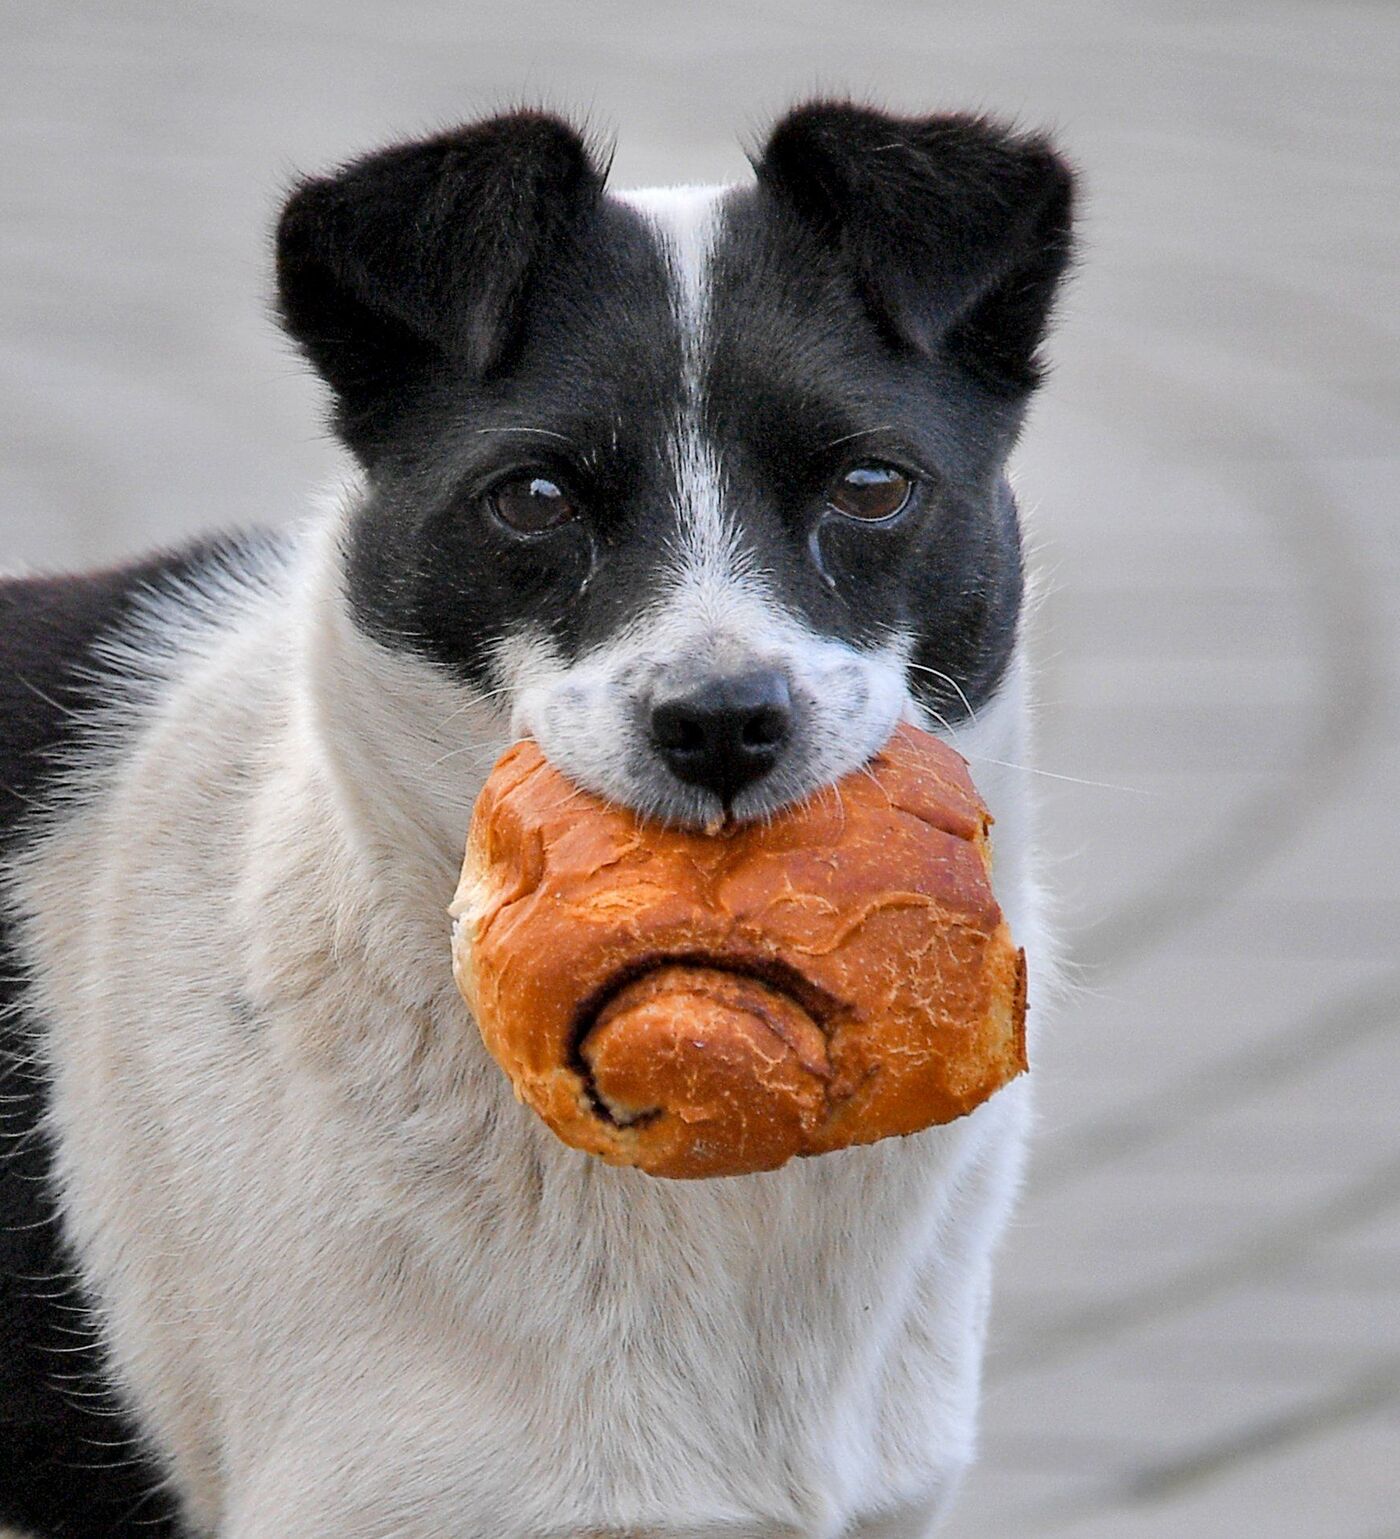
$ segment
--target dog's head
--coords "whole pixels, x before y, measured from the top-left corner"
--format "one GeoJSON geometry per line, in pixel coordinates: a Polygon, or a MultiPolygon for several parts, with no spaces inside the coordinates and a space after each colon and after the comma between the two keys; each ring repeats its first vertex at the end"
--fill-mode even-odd
{"type": "Polygon", "coordinates": [[[783,119],[755,159],[752,186],[608,195],[601,164],[575,130],[547,115],[519,113],[376,154],[293,194],[278,231],[283,322],[335,391],[337,430],[365,468],[370,492],[353,525],[347,582],[356,623],[383,644],[413,651],[500,706],[574,780],[639,809],[689,823],[761,815],[864,763],[904,714],[953,723],[995,694],[1014,645],[1022,588],[1018,526],[1003,469],[1037,372],[1036,352],[1069,249],[1070,174],[1046,144],[964,116],[904,120],[846,104],[811,104],[783,119]]]}

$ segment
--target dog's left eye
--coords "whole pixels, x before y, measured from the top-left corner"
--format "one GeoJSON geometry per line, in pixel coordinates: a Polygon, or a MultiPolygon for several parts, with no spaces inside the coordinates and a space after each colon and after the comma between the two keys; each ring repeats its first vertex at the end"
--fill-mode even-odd
{"type": "Polygon", "coordinates": [[[524,474],[501,483],[490,492],[487,500],[495,516],[510,528],[520,533],[542,533],[565,524],[577,516],[578,508],[572,497],[557,482],[542,474],[524,474]]]}
{"type": "Polygon", "coordinates": [[[826,491],[827,503],[835,510],[849,517],[870,521],[876,521],[892,518],[906,506],[913,491],[914,481],[895,466],[871,461],[851,466],[834,479],[826,491]]]}

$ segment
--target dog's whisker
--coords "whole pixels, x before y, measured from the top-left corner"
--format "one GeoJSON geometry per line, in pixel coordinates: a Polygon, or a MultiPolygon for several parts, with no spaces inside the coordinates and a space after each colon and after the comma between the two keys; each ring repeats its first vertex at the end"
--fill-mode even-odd
{"type": "Polygon", "coordinates": [[[970,721],[976,722],[976,713],[960,684],[951,676],[937,669],[910,661],[905,664],[906,667],[915,671],[924,672],[943,680],[954,690],[967,713],[970,721]]]}
{"type": "Polygon", "coordinates": [[[424,769],[429,770],[435,769],[452,760],[467,756],[469,764],[474,766],[494,761],[500,757],[501,750],[495,748],[485,749],[475,744],[465,744],[447,751],[429,763],[424,769]]]}
{"type": "Polygon", "coordinates": [[[476,694],[469,700],[460,705],[433,727],[434,734],[440,732],[455,719],[479,706],[513,693],[513,686],[504,686],[494,690],[476,694]]]}
{"type": "Polygon", "coordinates": [[[1103,789],[1150,797],[1156,794],[1151,788],[1124,785],[1094,780],[1051,771],[1034,766],[1025,765],[981,755],[967,754],[969,762],[990,764],[1024,773],[1098,789],[1103,789]]]}

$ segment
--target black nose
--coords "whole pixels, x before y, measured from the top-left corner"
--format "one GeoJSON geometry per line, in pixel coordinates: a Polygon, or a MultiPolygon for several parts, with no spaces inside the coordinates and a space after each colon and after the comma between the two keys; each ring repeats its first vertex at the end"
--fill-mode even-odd
{"type": "Polygon", "coordinates": [[[793,709],[785,676],[775,671],[758,671],[713,681],[691,694],[655,704],[651,714],[651,735],[661,756],[679,779],[714,791],[728,805],[741,790],[767,773],[774,766],[791,732],[793,709]]]}

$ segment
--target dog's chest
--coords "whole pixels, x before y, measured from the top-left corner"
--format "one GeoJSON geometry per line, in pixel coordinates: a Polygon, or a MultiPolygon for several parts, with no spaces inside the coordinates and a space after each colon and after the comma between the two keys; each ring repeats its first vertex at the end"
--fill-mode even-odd
{"type": "MultiPolygon", "coordinates": [[[[344,1512],[347,1531],[420,1533],[410,1514],[431,1511],[440,1524],[468,1512],[480,1534],[836,1536],[862,1514],[924,1511],[947,1495],[969,1450],[984,1288],[967,1213],[902,1202],[899,1218],[877,1195],[905,1184],[878,1151],[860,1151],[844,1173],[835,1159],[773,1178],[676,1191],[539,1145],[529,1114],[507,1106],[492,1156],[504,1169],[473,1171],[457,1204],[419,1192],[420,1237],[350,1223],[293,1259],[305,1297],[274,1299],[277,1276],[259,1277],[259,1335],[281,1360],[298,1362],[301,1383],[287,1387],[274,1377],[231,1409],[255,1443],[270,1409],[290,1389],[309,1412],[297,1427],[298,1467],[346,1473],[368,1506],[344,1512]]],[[[985,1206],[986,1158],[960,1149],[969,1205],[985,1206]]],[[[317,1489],[303,1499],[336,1504],[340,1490],[317,1489]]],[[[354,1171],[353,1151],[331,1148],[354,1171]]]]}
{"type": "MultiPolygon", "coordinates": [[[[295,1472],[268,1507],[336,1511],[343,1533],[440,1534],[457,1513],[477,1515],[468,1534],[833,1535],[859,1513],[934,1501],[966,1458],[974,1415],[985,1249],[1001,1151],[1018,1137],[1009,1101],[952,1129],[720,1183],[662,1183],[561,1148],[511,1095],[450,995],[416,1011],[394,1003],[381,977],[355,978],[343,955],[320,972],[314,944],[276,983],[290,998],[256,1021],[217,1002],[258,997],[268,981],[208,966],[238,927],[211,909],[207,936],[192,936],[187,902],[150,893],[81,981],[90,1013],[83,1051],[60,1076],[60,1115],[71,1130],[69,1192],[96,1286],[110,1309],[116,1358],[198,1512],[218,1515],[240,1487],[258,1487],[265,1464],[295,1472]]],[[[295,921],[266,894],[267,922],[285,934],[295,921]]]]}

